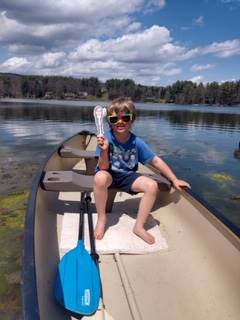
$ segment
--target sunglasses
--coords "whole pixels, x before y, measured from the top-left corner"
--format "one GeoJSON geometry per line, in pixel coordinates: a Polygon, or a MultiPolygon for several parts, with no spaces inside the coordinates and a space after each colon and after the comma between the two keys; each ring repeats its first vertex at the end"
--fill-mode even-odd
{"type": "Polygon", "coordinates": [[[126,114],[118,116],[116,115],[108,116],[108,119],[109,123],[114,124],[116,124],[120,119],[123,122],[127,123],[128,122],[132,121],[132,114],[130,113],[128,114],[126,114]]]}

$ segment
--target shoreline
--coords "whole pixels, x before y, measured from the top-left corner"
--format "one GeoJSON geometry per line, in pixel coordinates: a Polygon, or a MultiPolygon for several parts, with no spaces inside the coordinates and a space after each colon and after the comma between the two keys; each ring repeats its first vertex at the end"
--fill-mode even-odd
{"type": "MultiPolygon", "coordinates": [[[[3,102],[12,103],[10,102],[21,103],[31,103],[48,104],[52,104],[52,105],[56,104],[67,105],[68,103],[72,105],[76,104],[77,106],[79,103],[84,103],[88,105],[89,106],[95,106],[98,102],[99,104],[103,103],[107,104],[111,103],[111,100],[101,99],[97,98],[95,99],[91,97],[92,98],[80,99],[51,99],[29,98],[8,98],[0,97],[0,103],[3,102]]],[[[193,106],[209,107],[224,108],[240,108],[240,104],[232,105],[209,104],[179,104],[161,101],[153,100],[155,101],[136,101],[136,104],[157,104],[166,105],[193,106]]]]}

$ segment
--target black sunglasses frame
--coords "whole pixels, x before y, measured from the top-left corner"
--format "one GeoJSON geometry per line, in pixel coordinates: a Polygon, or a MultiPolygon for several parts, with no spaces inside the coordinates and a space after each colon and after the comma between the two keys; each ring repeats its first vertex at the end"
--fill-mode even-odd
{"type": "Polygon", "coordinates": [[[133,118],[131,113],[127,114],[126,114],[118,116],[116,115],[108,116],[108,120],[110,124],[116,124],[120,119],[124,122],[127,123],[133,120],[131,119],[133,118]]]}

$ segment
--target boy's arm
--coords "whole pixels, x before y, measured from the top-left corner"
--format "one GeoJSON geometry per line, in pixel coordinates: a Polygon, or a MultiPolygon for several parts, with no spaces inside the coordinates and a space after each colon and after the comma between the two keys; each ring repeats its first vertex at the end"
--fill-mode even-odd
{"type": "Polygon", "coordinates": [[[109,160],[108,151],[109,145],[108,140],[104,137],[99,137],[97,138],[98,146],[100,149],[100,153],[98,161],[98,166],[100,170],[107,170],[109,167],[109,160]]]}
{"type": "Polygon", "coordinates": [[[100,154],[98,161],[98,166],[100,170],[107,170],[109,167],[109,161],[108,154],[108,150],[102,150],[101,149],[100,154]]]}
{"type": "Polygon", "coordinates": [[[152,161],[151,164],[163,174],[164,176],[170,180],[176,189],[181,190],[181,187],[186,187],[190,188],[190,184],[183,180],[179,180],[171,169],[159,156],[155,156],[152,161]]]}

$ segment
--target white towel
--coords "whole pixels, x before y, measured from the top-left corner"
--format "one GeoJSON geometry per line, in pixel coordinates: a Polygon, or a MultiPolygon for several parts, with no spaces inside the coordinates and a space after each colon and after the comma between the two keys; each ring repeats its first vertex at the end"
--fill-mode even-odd
{"type": "MultiPolygon", "coordinates": [[[[107,222],[105,235],[102,240],[95,240],[96,250],[99,254],[107,254],[119,252],[119,253],[140,254],[155,252],[168,249],[168,245],[166,240],[162,235],[155,219],[150,214],[147,220],[146,227],[149,233],[155,237],[155,243],[151,245],[148,244],[132,232],[133,227],[135,222],[135,218],[125,213],[117,214],[117,213],[107,214],[107,222]]],[[[78,237],[79,214],[73,213],[64,213],[60,244],[60,255],[61,257],[67,252],[72,249],[77,245],[78,237]]],[[[84,241],[86,249],[90,251],[88,224],[87,213],[84,216],[85,225],[84,230],[84,241]]],[[[95,227],[97,219],[97,214],[93,213],[93,221],[95,227]]]]}
{"type": "MultiPolygon", "coordinates": [[[[119,252],[119,253],[134,254],[143,254],[148,253],[155,252],[168,249],[168,245],[165,238],[161,234],[159,227],[152,215],[149,215],[147,222],[145,227],[149,233],[155,237],[155,244],[150,245],[137,236],[132,232],[133,227],[135,223],[135,218],[134,218],[128,214],[122,213],[120,214],[116,213],[107,214],[107,221],[106,230],[103,239],[95,241],[96,245],[96,251],[100,254],[107,254],[119,252]]],[[[89,243],[88,226],[85,222],[85,244],[87,249],[89,250],[89,243]]],[[[93,216],[94,225],[96,225],[97,218],[97,214],[95,212],[93,216]]]]}

